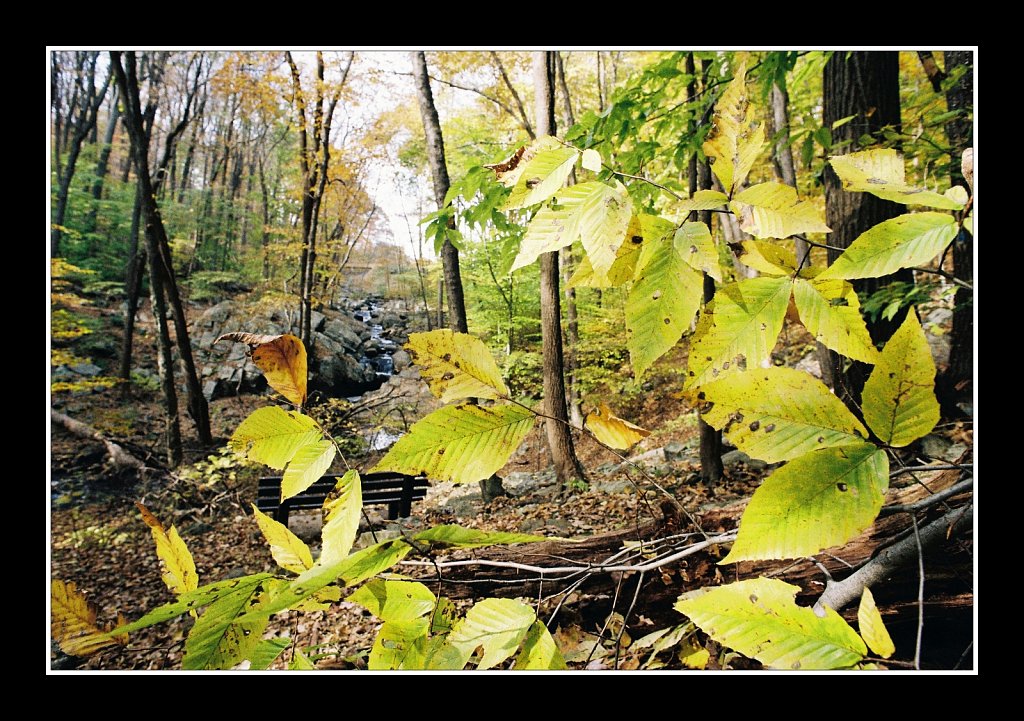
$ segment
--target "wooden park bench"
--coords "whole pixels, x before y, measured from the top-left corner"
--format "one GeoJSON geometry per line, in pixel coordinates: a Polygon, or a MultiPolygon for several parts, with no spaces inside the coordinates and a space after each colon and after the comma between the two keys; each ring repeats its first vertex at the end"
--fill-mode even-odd
{"type": "MultiPolygon", "coordinates": [[[[417,477],[396,473],[360,473],[363,506],[388,504],[388,519],[410,516],[413,501],[425,498],[429,483],[426,477],[417,477]]],[[[341,475],[327,474],[301,493],[281,502],[281,476],[259,478],[257,508],[287,526],[289,514],[292,510],[321,509],[328,495],[335,487],[341,475]]]]}

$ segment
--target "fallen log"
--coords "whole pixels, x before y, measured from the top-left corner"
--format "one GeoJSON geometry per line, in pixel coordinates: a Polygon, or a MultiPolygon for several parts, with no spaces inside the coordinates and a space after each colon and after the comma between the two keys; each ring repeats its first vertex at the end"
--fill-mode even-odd
{"type": "Polygon", "coordinates": [[[127,451],[120,445],[109,440],[92,427],[55,410],[51,410],[51,420],[76,437],[101,443],[106,449],[109,464],[115,471],[140,473],[146,469],[146,465],[140,460],[127,451]]]}

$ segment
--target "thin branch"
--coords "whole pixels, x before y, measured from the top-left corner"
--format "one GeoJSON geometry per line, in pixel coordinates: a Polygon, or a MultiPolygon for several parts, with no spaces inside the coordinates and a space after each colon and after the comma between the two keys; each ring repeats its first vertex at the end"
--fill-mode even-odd
{"type": "Polygon", "coordinates": [[[914,503],[908,504],[896,504],[883,507],[880,512],[880,516],[890,515],[901,512],[912,514],[938,504],[954,496],[967,491],[973,487],[973,478],[969,478],[950,487],[914,503]]]}
{"type": "Polygon", "coordinates": [[[924,472],[946,470],[967,470],[973,468],[973,464],[966,464],[934,465],[912,466],[907,466],[890,472],[889,477],[891,479],[899,476],[905,473],[924,472]]]}
{"type": "Polygon", "coordinates": [[[622,624],[616,638],[615,653],[613,668],[617,670],[618,666],[621,644],[620,646],[622,636],[625,631],[628,620],[637,602],[640,590],[644,581],[645,574],[641,572],[638,578],[633,597],[625,615],[623,617],[622,624]]]}
{"type": "Polygon", "coordinates": [[[948,280],[958,286],[973,291],[973,286],[949,273],[940,269],[934,269],[919,267],[912,267],[911,270],[919,272],[932,274],[940,276],[948,280]]]}
{"type": "Polygon", "coordinates": [[[918,586],[918,622],[915,649],[914,666],[916,670],[920,670],[920,661],[924,622],[924,586],[925,578],[923,552],[919,530],[916,516],[911,517],[914,537],[917,549],[919,583],[918,586]]]}
{"type": "Polygon", "coordinates": [[[510,92],[516,104],[519,114],[520,122],[531,138],[535,138],[536,136],[532,126],[530,123],[519,95],[510,80],[500,59],[495,51],[490,51],[490,55],[497,67],[503,81],[510,92]]]}

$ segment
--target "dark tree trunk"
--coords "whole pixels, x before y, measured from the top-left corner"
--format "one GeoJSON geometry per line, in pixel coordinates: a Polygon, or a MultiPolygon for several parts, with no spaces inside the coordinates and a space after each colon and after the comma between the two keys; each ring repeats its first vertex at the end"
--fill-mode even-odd
{"type": "Polygon", "coordinates": [[[145,257],[139,248],[139,230],[141,211],[141,187],[137,184],[133,207],[129,243],[129,260],[126,277],[126,290],[127,294],[122,349],[120,358],[119,377],[125,381],[122,385],[124,397],[130,396],[130,379],[133,351],[134,330],[142,282],[145,257]]]}
{"type": "MultiPolygon", "coordinates": [[[[843,153],[867,148],[860,141],[866,136],[881,137],[879,130],[886,126],[900,129],[900,110],[898,53],[894,51],[835,52],[825,66],[823,82],[823,126],[831,128],[833,123],[849,116],[856,116],[853,120],[833,130],[833,145],[846,141],[843,153]]],[[[867,194],[843,191],[839,178],[829,166],[824,175],[827,225],[833,230],[827,238],[830,246],[845,249],[862,233],[881,222],[900,215],[904,206],[867,194]]],[[[830,352],[831,377],[836,395],[858,414],[861,390],[871,367],[857,361],[848,365],[838,353],[830,352]]],[[[889,276],[854,281],[853,285],[862,299],[895,281],[913,282],[913,272],[906,268],[889,276]]],[[[882,319],[868,325],[872,339],[877,345],[889,339],[905,318],[905,310],[889,321],[882,319]]],[[[833,263],[842,251],[828,249],[828,263],[833,263]]]]}
{"type": "MultiPolygon", "coordinates": [[[[707,424],[698,412],[700,469],[701,480],[709,489],[724,476],[724,468],[721,457],[722,453],[722,432],[707,424]]],[[[688,174],[688,189],[691,196],[699,189],[710,189],[713,183],[709,162],[699,163],[696,152],[689,159],[688,174]]],[[[689,52],[686,61],[686,72],[695,78],[688,85],[688,102],[693,103],[696,99],[696,74],[693,53],[689,52]]],[[[715,292],[715,281],[704,272],[703,277],[703,301],[705,305],[713,299],[715,292]]],[[[712,215],[710,211],[690,212],[689,220],[702,222],[711,229],[712,215]]],[[[702,65],[704,84],[708,82],[711,65],[711,61],[703,60],[702,65]]],[[[691,133],[696,132],[696,120],[692,119],[689,124],[691,133]]]]}
{"type": "Polygon", "coordinates": [[[96,229],[97,223],[98,205],[102,197],[105,178],[108,172],[110,156],[117,125],[120,120],[120,107],[116,87],[111,103],[111,108],[103,144],[97,162],[95,177],[92,187],[92,195],[94,202],[88,217],[86,231],[91,232],[96,229]]]}
{"type": "MultiPolygon", "coordinates": [[[[125,102],[129,131],[142,202],[142,220],[144,224],[150,272],[151,292],[157,301],[166,293],[175,321],[175,335],[180,359],[184,368],[188,401],[188,411],[194,422],[200,442],[207,446],[212,443],[207,402],[202,392],[194,362],[183,305],[176,285],[168,240],[156,200],[157,189],[150,175],[148,156],[150,136],[144,126],[141,108],[134,53],[126,53],[127,70],[121,67],[121,52],[112,51],[111,56],[112,66],[125,102]]],[[[173,137],[169,137],[161,166],[165,166],[172,149],[173,137]]],[[[173,391],[173,367],[167,370],[169,385],[173,391]]],[[[186,117],[174,132],[179,133],[184,127],[188,112],[186,108],[186,117]]],[[[154,305],[154,315],[159,314],[160,309],[154,305]]],[[[172,399],[165,395],[165,399],[169,405],[172,399]]],[[[174,398],[175,413],[177,404],[174,398]]]]}
{"type": "MultiPolygon", "coordinates": [[[[430,167],[436,203],[439,210],[445,208],[445,200],[450,184],[444,152],[444,146],[440,123],[429,82],[425,53],[419,50],[410,54],[420,110],[425,132],[428,161],[430,167]]],[[[446,239],[441,249],[441,253],[445,282],[447,288],[450,326],[453,331],[467,333],[468,329],[458,250],[446,239]]],[[[449,227],[454,228],[454,218],[450,218],[449,227]]]]}
{"type": "Polygon", "coordinates": [[[147,256],[149,268],[151,305],[158,332],[158,366],[164,398],[165,422],[165,444],[168,466],[175,469],[181,462],[183,456],[177,394],[174,380],[172,346],[167,319],[167,309],[164,296],[163,277],[159,256],[151,235],[147,231],[147,256]]]}
{"type": "MultiPolygon", "coordinates": [[[[937,379],[937,393],[949,413],[958,413],[956,402],[971,398],[974,362],[973,351],[974,330],[973,319],[973,291],[959,287],[955,294],[948,370],[937,379]]],[[[961,157],[964,150],[973,146],[973,51],[945,51],[946,72],[963,65],[967,70],[956,85],[946,92],[947,109],[963,113],[946,123],[945,129],[952,153],[950,166],[951,184],[961,186],[970,191],[961,171],[961,157]]],[[[953,272],[956,277],[973,284],[973,235],[961,230],[953,245],[953,272]]]]}
{"type": "MultiPolygon", "coordinates": [[[[562,491],[572,480],[585,480],[585,474],[575,453],[566,404],[561,318],[559,255],[557,251],[542,254],[540,258],[540,292],[543,359],[543,389],[546,415],[545,428],[556,474],[562,491]]],[[[555,134],[554,103],[554,57],[552,51],[533,52],[536,117],[535,127],[539,137],[555,134]]]]}

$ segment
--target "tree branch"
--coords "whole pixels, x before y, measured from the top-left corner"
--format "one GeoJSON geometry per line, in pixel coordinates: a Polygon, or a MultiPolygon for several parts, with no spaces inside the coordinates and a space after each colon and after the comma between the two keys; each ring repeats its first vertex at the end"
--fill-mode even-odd
{"type": "MultiPolygon", "coordinates": [[[[885,580],[916,558],[918,545],[916,536],[909,536],[882,550],[878,554],[850,576],[839,582],[829,582],[814,607],[816,614],[823,615],[825,605],[837,611],[859,598],[864,588],[885,580]]],[[[922,528],[919,535],[922,550],[939,545],[948,538],[973,527],[973,506],[951,510],[922,528]]]]}

